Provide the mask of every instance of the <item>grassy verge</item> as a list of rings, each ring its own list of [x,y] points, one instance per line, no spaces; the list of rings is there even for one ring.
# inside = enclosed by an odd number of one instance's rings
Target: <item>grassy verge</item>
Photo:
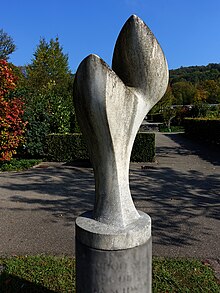
[[[74,274],[75,276],[74,268],[75,266],[74,259],[65,257],[61,258],[49,256],[29,256],[27,257],[14,257],[7,259],[1,259],[0,263],[2,267],[2,272],[0,278],[0,292],[4,293],[8,292],[17,293],[23,292],[38,293],[61,292],[75,292],[74,281]]]
[[[180,293],[203,292],[220,292],[220,286],[215,278],[214,273],[210,267],[197,260],[179,259],[154,259],[153,264],[153,292],[176,292]]]
[[[0,292],[4,293],[9,292],[17,293],[24,292],[38,293],[61,292],[75,292],[75,262],[73,258],[63,257],[41,256],[15,257],[5,259],[0,259]],[[181,259],[169,259],[153,258],[153,293],[166,292],[176,292],[180,293],[193,292],[220,292],[220,287],[215,278],[212,269],[208,266],[203,264],[199,261],[195,260]]]
[[[0,161],[0,172],[7,171],[20,171],[28,169],[41,162],[41,160],[31,159],[12,159],[9,161]]]

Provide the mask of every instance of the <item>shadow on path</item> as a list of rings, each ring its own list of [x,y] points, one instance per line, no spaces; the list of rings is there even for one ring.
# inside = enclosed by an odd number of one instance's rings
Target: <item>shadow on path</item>
[[[165,139],[170,138],[169,143],[157,145],[157,152],[158,160],[164,157],[169,159],[161,163],[146,164],[146,168],[142,169],[142,164],[131,164],[130,171],[130,185],[133,198],[137,208],[149,214],[152,218],[153,230],[153,243],[163,246],[196,248],[199,252],[202,244],[209,243],[210,252],[217,256],[219,231],[220,209],[220,175],[216,166],[219,162],[219,157],[213,152],[207,151],[202,147],[194,148],[194,144],[184,137],[178,135],[170,134]],[[48,221],[60,220],[62,214],[63,226],[74,226],[74,219],[83,212],[93,208],[95,189],[92,168],[59,164],[55,166],[44,168],[37,168],[21,173],[14,173],[0,174],[2,188],[0,194],[2,201],[2,211],[32,211],[47,212],[53,216]],[[181,168],[178,164],[178,160],[188,157],[188,162],[192,153],[198,161],[198,167],[193,169]],[[200,159],[210,162],[211,170],[202,169]],[[177,164],[170,164],[170,158]]]
[[[94,181],[92,168],[88,169],[71,167],[67,168],[66,166],[63,167],[56,167],[33,169],[23,173],[12,174],[8,174],[9,182],[4,184],[3,188],[10,190],[12,195],[7,199],[13,203],[17,203],[16,207],[8,208],[15,211],[17,210],[38,210],[49,211],[55,216],[59,217],[61,214],[66,220],[66,224],[72,224],[75,219],[78,215],[86,210],[90,210],[93,208],[94,198]],[[16,181],[12,180],[14,176],[16,176]]]
[[[199,157],[199,158],[208,162],[214,165],[215,166],[220,166],[220,149],[216,146],[202,142],[199,142],[195,140],[193,140],[187,137],[184,133],[179,134],[173,133],[175,134],[169,133],[171,134],[165,134],[164,136],[170,139],[174,142],[176,143],[175,147],[171,146],[167,146],[157,147],[157,154],[158,156],[162,156],[165,154],[172,154],[174,153],[180,155],[195,155]]]
[[[201,237],[211,232],[211,230],[217,228],[213,226],[206,227],[203,220],[220,220],[219,210],[220,206],[219,196],[220,192],[220,183],[219,176],[215,175],[211,175],[204,178],[203,174],[199,172],[193,171],[185,173],[169,168],[163,168],[155,167],[155,168],[133,171],[131,178],[131,188],[134,201],[138,208],[151,215],[153,226],[153,233],[156,237],[156,242],[165,245],[174,245],[178,246],[185,245],[192,245],[199,240],[197,236],[199,231]]]

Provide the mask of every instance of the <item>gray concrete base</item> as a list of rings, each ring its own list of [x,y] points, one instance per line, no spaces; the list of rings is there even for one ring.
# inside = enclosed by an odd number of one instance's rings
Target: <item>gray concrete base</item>
[[[149,216],[143,212],[139,212],[140,218],[131,225],[129,225],[124,228],[105,225],[92,219],[91,213],[86,213],[77,218],[76,223],[76,283],[77,293],[151,293],[152,271],[151,267],[152,263],[152,250],[151,227],[151,220]]]
[[[123,250],[109,251],[90,248],[76,240],[76,292],[79,293],[150,293],[152,285],[151,282],[152,278],[151,274],[152,270],[151,268],[152,260],[152,242],[151,238],[144,244],[140,246]]]

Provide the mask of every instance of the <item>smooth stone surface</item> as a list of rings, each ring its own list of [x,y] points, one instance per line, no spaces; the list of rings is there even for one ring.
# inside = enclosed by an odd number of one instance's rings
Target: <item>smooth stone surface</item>
[[[113,56],[112,69],[99,57],[93,54],[85,58],[81,63],[77,71],[74,83],[74,100],[76,112],[80,126],[87,143],[94,170],[96,198],[94,208],[94,219],[102,223],[123,228],[139,219],[139,215],[132,201],[129,185],[129,165],[131,152],[136,134],[145,116],[164,94],[168,83],[168,70],[167,63],[160,45],[146,24],[134,14],[127,20],[118,37],[115,47]]]
[[[76,218],[76,238],[83,244],[93,248],[107,250],[115,250],[126,249],[138,246],[148,241],[151,236],[151,218],[146,213],[139,211],[139,219],[124,228],[116,226],[111,226],[100,222],[93,219],[93,215],[92,212],[87,212]]]
[[[110,251],[94,249],[84,245],[77,240],[76,241],[76,289],[77,293],[147,293],[145,292],[151,293],[152,281],[151,271],[152,271],[151,265],[152,261],[152,241],[151,237],[147,242],[140,246],[134,248],[123,250]]]
[[[167,63],[166,59],[160,45],[148,26],[137,15],[132,15],[126,22],[121,30],[116,42],[113,55],[112,66],[113,71],[117,74],[127,87],[138,96],[138,99],[142,99],[145,103],[145,111],[147,112],[161,99],[165,92],[167,87],[169,75]]]

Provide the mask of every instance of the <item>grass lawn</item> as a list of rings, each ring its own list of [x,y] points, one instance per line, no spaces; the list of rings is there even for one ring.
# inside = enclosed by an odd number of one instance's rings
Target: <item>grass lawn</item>
[[[0,259],[0,293],[19,293],[23,292],[28,293],[71,292],[75,292],[75,262],[73,258],[65,257],[39,256],[32,256],[4,258]],[[197,260],[181,259],[173,259],[153,258],[153,293],[164,292],[175,292],[179,293],[194,292],[220,292],[220,285],[215,278],[212,269],[208,266]]]
[[[12,159],[9,161],[0,161],[0,172],[9,171],[20,171],[28,169],[34,166],[35,165],[39,164],[42,160],[32,159]]]

